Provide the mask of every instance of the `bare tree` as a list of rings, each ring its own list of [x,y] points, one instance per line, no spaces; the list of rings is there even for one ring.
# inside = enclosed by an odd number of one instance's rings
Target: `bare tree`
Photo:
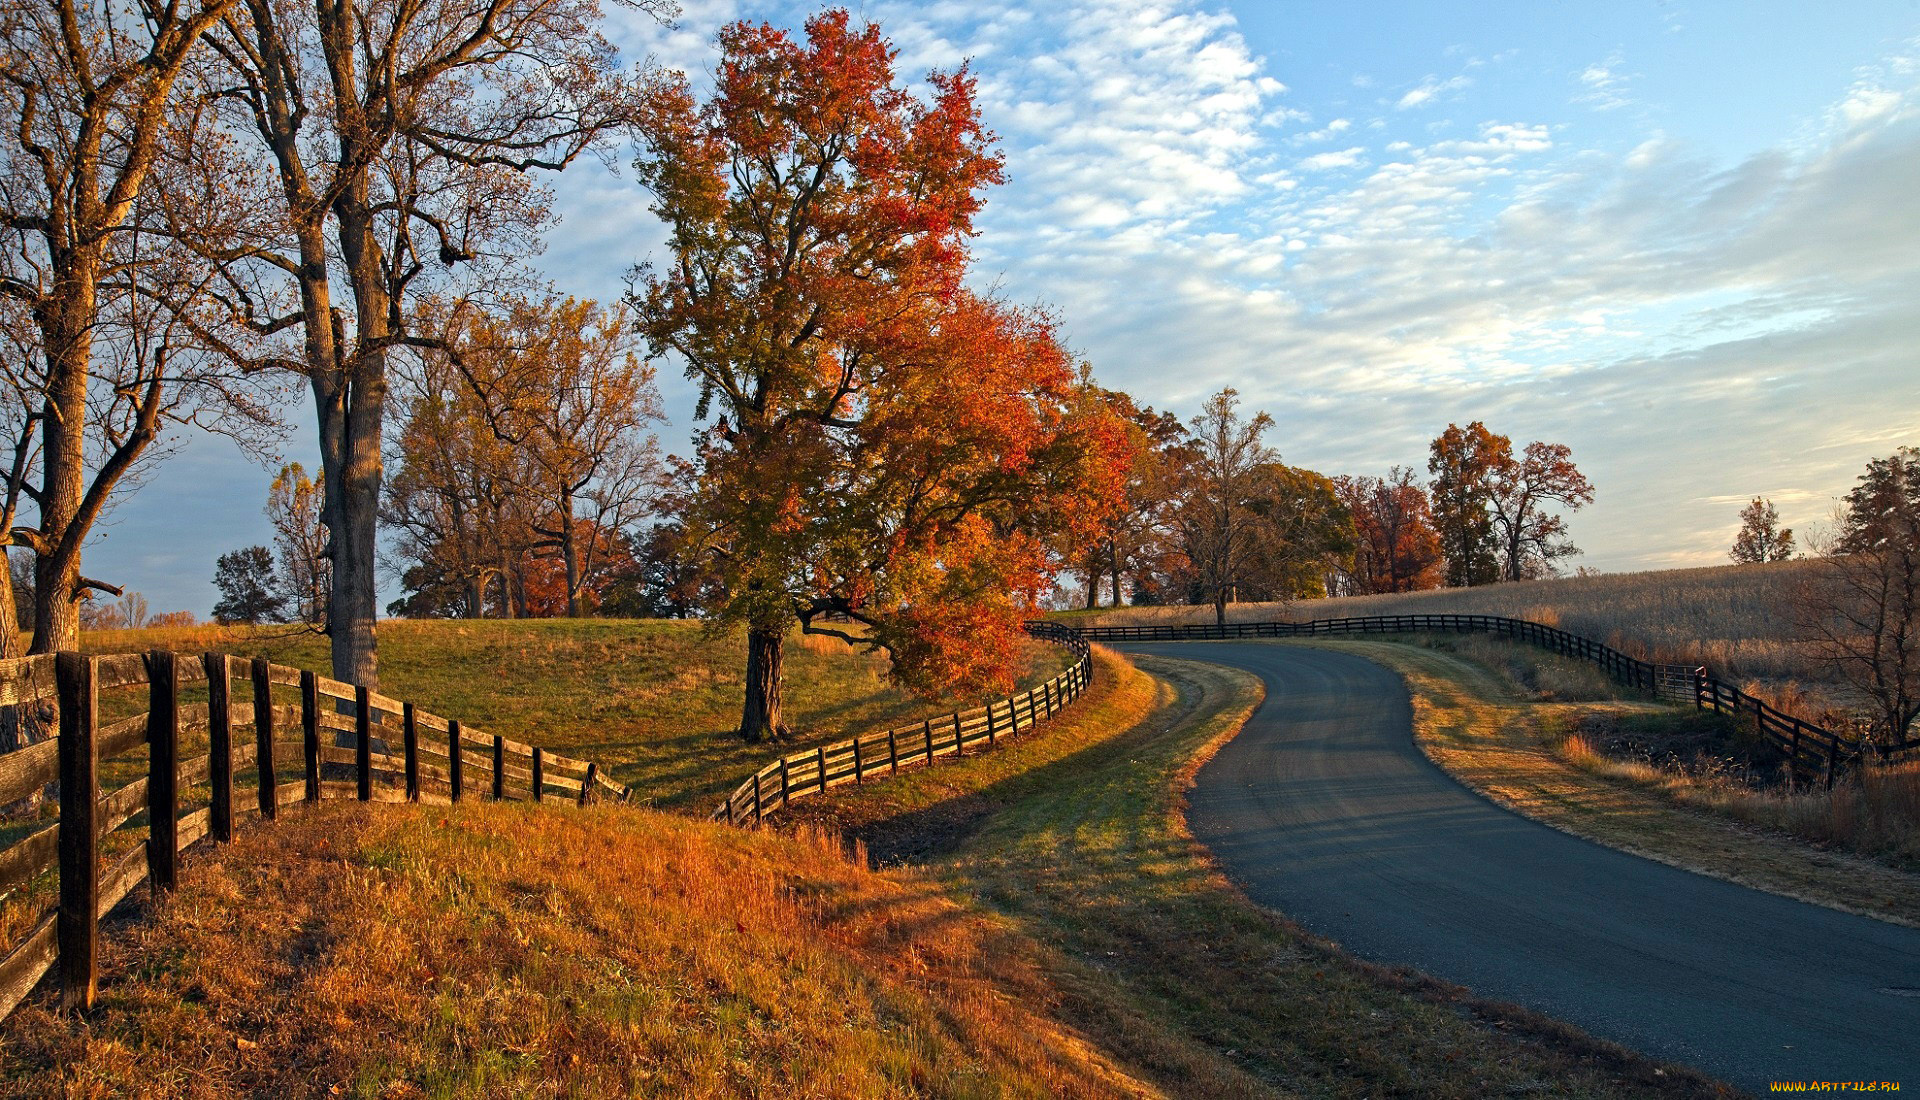
[[[74,646],[79,626],[75,601],[101,585],[81,576],[81,547],[121,480],[152,443],[170,408],[180,346],[171,318],[157,321],[137,299],[136,286],[168,282],[148,270],[156,256],[132,236],[159,152],[182,125],[174,100],[178,83],[203,37],[235,0],[180,3],[137,0],[130,9],[71,0],[0,0],[0,37],[6,46],[0,77],[0,299],[15,316],[0,322],[25,357],[11,358],[7,416],[11,462],[0,517],[0,543],[30,547],[35,554],[35,653]],[[17,625],[10,617],[0,628],[0,656],[19,652]],[[115,325],[139,337],[118,348],[101,348],[102,337]]]
[[[1195,578],[1214,603],[1217,623],[1225,624],[1225,608],[1260,560],[1262,527],[1266,523],[1258,506],[1261,467],[1278,460],[1278,455],[1260,441],[1273,422],[1264,411],[1244,420],[1238,412],[1238,392],[1227,387],[1209,398],[1202,414],[1190,422],[1195,448],[1175,522]]]
[[[263,218],[259,233],[205,253],[226,265],[226,301],[240,322],[262,336],[298,333],[298,346],[252,354],[300,372],[312,390],[318,418],[331,581],[329,628],[335,677],[375,685],[376,525],[383,475],[382,446],[391,357],[399,347],[434,345],[438,335],[413,328],[408,303],[450,269],[473,281],[538,245],[532,234],[545,218],[545,197],[526,177],[534,170],[560,170],[634,117],[645,81],[616,73],[615,51],[599,32],[595,0],[431,0],[402,4],[353,0],[308,5],[240,0],[212,40],[225,65],[223,83],[234,129],[252,134],[271,165],[257,196]],[[635,6],[662,18],[671,12],[667,0],[640,0]]]
[[[1835,516],[1835,533],[1812,543],[1821,560],[1816,573],[1804,586],[1800,598],[1801,618],[1816,650],[1841,677],[1872,701],[1880,734],[1894,745],[1910,743],[1912,722],[1920,715],[1920,450],[1902,447],[1894,456],[1872,462]]]

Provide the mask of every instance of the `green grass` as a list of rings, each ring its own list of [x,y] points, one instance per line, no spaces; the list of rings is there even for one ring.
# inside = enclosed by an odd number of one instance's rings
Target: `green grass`
[[[740,637],[709,637],[697,623],[661,620],[547,619],[510,621],[385,621],[379,626],[381,692],[486,731],[599,763],[646,803],[703,811],[780,748],[745,744],[735,736],[743,686],[743,646]],[[795,635],[787,646],[785,704],[797,747],[945,713],[976,700],[923,700],[890,684],[885,658],[859,654],[837,640]],[[84,634],[82,644],[90,652],[130,652],[158,648],[268,656],[276,663],[327,672],[326,639],[286,628],[198,628]],[[1042,680],[1064,666],[1064,650],[1036,641],[1027,645],[1023,682]]]

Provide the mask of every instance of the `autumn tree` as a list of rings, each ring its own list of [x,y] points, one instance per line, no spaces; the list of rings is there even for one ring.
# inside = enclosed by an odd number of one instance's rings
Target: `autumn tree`
[[[749,740],[780,736],[782,646],[791,625],[888,653],[898,680],[923,691],[1006,685],[1022,616],[1053,569],[1059,528],[1097,523],[1117,499],[1126,463],[1124,430],[1079,395],[1076,375],[1045,314],[972,295],[963,286],[974,214],[1001,171],[966,71],[928,74],[924,98],[895,81],[892,49],[875,25],[855,26],[843,10],[813,16],[798,37],[765,24],[735,23],[721,30],[713,95],[700,103],[684,79],[654,99],[637,168],[671,234],[664,264],[638,270],[633,300],[651,355],[676,357],[698,389],[698,435],[679,518],[720,579],[724,597],[709,607],[714,622],[747,628],[746,687],[739,732]]]
[[[1464,428],[1452,424],[1431,443],[1428,469],[1432,477],[1429,489],[1434,527],[1439,534],[1448,585],[1457,587],[1492,583],[1501,573],[1492,510],[1496,473],[1512,462],[1510,440],[1489,431],[1481,421],[1474,421]]]
[[[503,469],[523,500],[531,504],[532,548],[552,550],[560,563],[566,614],[583,614],[581,597],[609,535],[636,523],[651,505],[661,474],[656,444],[646,427],[662,418],[653,369],[634,354],[632,320],[623,309],[602,309],[597,302],[549,295],[542,298],[514,298],[500,312],[469,315],[448,348],[495,439],[514,453]]]
[[[1489,500],[1493,534],[1498,545],[1504,579],[1514,581],[1552,575],[1555,562],[1580,552],[1567,538],[1564,518],[1550,509],[1556,505],[1571,512],[1593,501],[1593,487],[1573,463],[1568,446],[1537,441],[1529,443],[1517,459],[1508,450],[1503,460],[1493,463]]]
[[[1239,394],[1229,386],[1214,394],[1190,424],[1194,458],[1187,468],[1176,521],[1185,555],[1195,584],[1215,608],[1217,623],[1225,624],[1225,605],[1237,598],[1237,589],[1249,581],[1261,559],[1265,520],[1258,503],[1262,489],[1260,471],[1279,457],[1261,441],[1274,422],[1264,411],[1244,419],[1238,410]]]
[[[1770,500],[1756,497],[1740,512],[1741,526],[1728,556],[1737,564],[1748,564],[1786,560],[1792,557],[1794,552],[1794,537],[1791,528],[1781,528],[1777,511]]]
[[[224,65],[206,84],[224,106],[233,133],[250,135],[257,156],[245,161],[259,223],[245,236],[202,251],[227,273],[222,296],[242,330],[284,341],[268,350],[232,349],[239,356],[297,371],[311,388],[318,419],[324,515],[331,571],[329,631],[335,677],[375,685],[376,543],[390,359],[403,347],[433,347],[443,335],[415,327],[410,304],[431,288],[457,295],[469,292],[513,256],[535,249],[547,202],[528,174],[562,169],[633,118],[645,81],[616,71],[616,53],[600,32],[595,0],[433,0],[395,5],[346,0],[315,5],[238,0],[211,39]],[[664,16],[665,0],[639,0],[634,6]]]
[[[1105,404],[1128,431],[1133,460],[1127,472],[1122,505],[1103,524],[1078,565],[1086,580],[1087,608],[1097,607],[1101,580],[1108,582],[1113,607],[1125,603],[1125,577],[1133,576],[1138,589],[1143,575],[1157,572],[1169,551],[1175,487],[1187,459],[1188,436],[1177,416],[1139,405],[1129,393],[1089,385],[1089,396]]]
[[[1251,578],[1257,598],[1277,600],[1326,596],[1328,576],[1351,570],[1357,543],[1353,516],[1330,478],[1311,470],[1274,462],[1258,469],[1252,506],[1261,521],[1256,540],[1257,552]]]
[[[442,353],[410,358],[399,375],[398,399],[401,427],[391,443],[388,462],[395,472],[385,483],[382,518],[392,532],[393,568],[412,595],[389,608],[400,614],[458,614],[477,619],[487,614],[489,603],[502,618],[516,617],[525,606],[517,568],[538,537],[533,528],[533,507],[518,488],[528,477],[525,454],[498,436],[479,397],[458,368]]]
[[[1353,594],[1406,592],[1438,587],[1441,582],[1439,567],[1442,558],[1439,537],[1433,528],[1427,495],[1412,469],[1394,465],[1383,479],[1369,476],[1336,478],[1336,488],[1355,520],[1356,550],[1352,582]]]

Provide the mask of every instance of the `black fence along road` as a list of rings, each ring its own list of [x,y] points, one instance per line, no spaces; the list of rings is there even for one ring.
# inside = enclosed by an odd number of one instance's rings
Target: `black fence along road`
[[[1086,640],[1106,643],[1364,635],[1433,632],[1484,633],[1537,645],[1564,656],[1594,663],[1617,681],[1706,709],[1743,718],[1792,762],[1797,773],[1806,778],[1822,778],[1830,788],[1842,766],[1867,758],[1891,761],[1920,750],[1920,741],[1889,749],[1849,738],[1774,708],[1711,675],[1704,666],[1649,663],[1590,639],[1532,621],[1499,616],[1446,614],[1354,617],[1293,622],[1285,621],[1121,627],[1069,628]]]
[[[1686,1063],[1760,1093],[1774,1080],[1893,1081],[1920,1088],[1920,931],[1844,914],[1667,867],[1559,833],[1488,802],[1433,766],[1413,743],[1409,697],[1397,674],[1354,655],[1304,647],[1217,643],[1126,645],[1128,651],[1212,661],[1249,671],[1264,680],[1268,694],[1243,731],[1200,771],[1190,801],[1189,824],[1250,896],[1368,959],[1413,967],[1489,996],[1532,1007],[1649,1054]]]

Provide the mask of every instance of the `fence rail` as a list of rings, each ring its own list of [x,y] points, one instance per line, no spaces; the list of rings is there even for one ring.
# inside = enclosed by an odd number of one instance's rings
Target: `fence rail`
[[[965,756],[970,747],[984,750],[1034,727],[1079,697],[1092,681],[1092,663],[1088,642],[1071,629],[1053,622],[1036,621],[1025,624],[1030,635],[1066,646],[1076,656],[1072,664],[1058,675],[1024,692],[978,707],[785,755],[761,767],[731,793],[712,814],[710,819],[735,824],[757,823],[801,797],[820,794],[837,785],[863,782],[871,776],[896,774],[903,766],[930,763],[942,756]]]
[[[1832,784],[1841,768],[1871,754],[1890,761],[1912,751],[1913,744],[1885,750],[1868,741],[1849,738],[1779,710],[1715,677],[1704,667],[1645,662],[1598,642],[1545,624],[1500,616],[1447,614],[1379,616],[1268,622],[1075,628],[1056,623],[1085,640],[1107,642],[1203,640],[1424,632],[1488,633],[1534,644],[1564,656],[1591,661],[1619,682],[1671,699],[1750,720],[1759,734],[1784,754],[1797,774]]]
[[[596,765],[481,731],[354,685],[257,659],[157,652],[100,656],[63,653],[0,661],[0,706],[54,708],[58,736],[0,756],[0,806],[21,801],[52,786],[59,818],[0,849],[0,899],[25,891],[29,901],[52,884],[55,896],[24,937],[0,959],[0,1018],[4,1018],[49,970],[57,970],[63,1005],[87,1009],[94,1000],[99,922],[143,881],[163,894],[177,885],[178,853],[209,834],[218,844],[231,841],[236,823],[249,816],[270,820],[290,804],[326,800],[450,803],[473,797],[584,804],[598,795],[626,801],[631,791],[608,781]],[[102,722],[101,703],[119,712],[136,706],[145,688],[145,711]],[[183,756],[182,735],[205,742],[205,751]],[[206,702],[182,702],[182,688],[205,692]],[[199,803],[183,813],[183,791]],[[129,823],[145,814],[145,836]],[[102,795],[103,777],[120,784]],[[236,785],[251,772],[252,786]],[[236,686],[250,697],[236,701]]]

